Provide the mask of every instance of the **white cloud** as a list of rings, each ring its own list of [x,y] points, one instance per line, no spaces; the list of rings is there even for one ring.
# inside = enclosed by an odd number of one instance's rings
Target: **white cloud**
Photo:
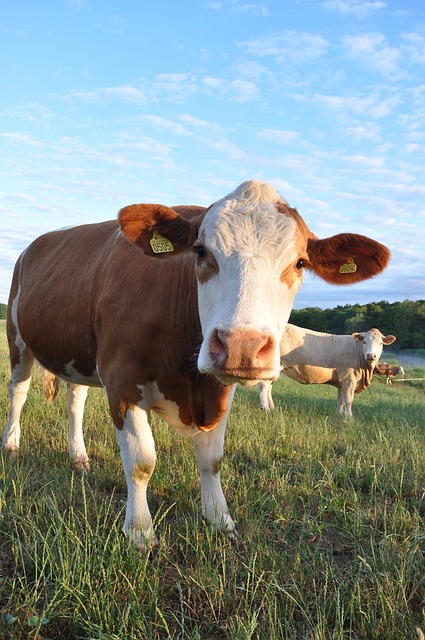
[[[294,131],[287,130],[271,129],[263,129],[257,132],[257,137],[262,139],[267,140],[281,144],[284,144],[288,142],[292,142],[294,140],[298,137],[298,133]]]
[[[372,13],[386,8],[386,3],[378,0],[373,1],[355,0],[324,0],[322,5],[325,9],[338,11],[342,13],[351,14],[363,18]]]
[[[75,99],[78,98],[85,102],[94,102],[112,100],[119,100],[144,104],[147,102],[145,93],[136,87],[128,85],[129,86],[121,86],[102,88],[91,90],[81,89],[83,90],[72,90],[70,96]]]
[[[358,35],[345,35],[342,40],[348,58],[360,62],[361,65],[368,70],[373,70],[384,75],[392,75],[399,72],[398,62],[400,57],[400,50],[394,47],[388,46],[385,36],[381,33],[366,33]]]
[[[317,94],[313,96],[314,100],[319,103],[327,109],[338,111],[344,114],[352,114],[357,116],[362,115],[377,119],[383,118],[393,114],[400,101],[400,96],[394,95],[385,98],[381,98],[378,94],[373,93],[363,97],[357,96],[343,96],[325,95]]]
[[[240,79],[236,79],[229,83],[230,95],[238,102],[249,102],[258,100],[260,97],[260,92],[258,88],[254,82],[248,80]]]
[[[238,102],[250,102],[259,100],[261,96],[260,92],[255,82],[242,78],[238,78],[234,80],[227,80],[208,76],[201,79],[205,94],[218,96]]]
[[[208,8],[218,11],[226,10],[231,13],[242,14],[249,14],[254,16],[265,17],[269,15],[268,7],[263,4],[239,2],[238,0],[225,0],[223,1],[212,1],[207,4]]]
[[[11,132],[9,133],[0,133],[0,138],[4,139],[9,141],[18,143],[20,145],[26,145],[34,147],[41,147],[41,142],[24,133],[18,132]]]
[[[417,63],[421,64],[425,63],[425,37],[421,34],[413,32],[403,34],[403,38],[406,40],[407,44],[402,47],[403,50],[407,55],[410,63]]]
[[[340,131],[353,142],[356,143],[362,142],[368,140],[372,141],[376,143],[382,142],[382,137],[379,128],[376,123],[372,122],[365,122],[367,123],[349,126],[345,127],[342,127],[338,130]]]
[[[289,61],[299,63],[315,60],[323,56],[328,48],[328,43],[322,36],[293,30],[287,30],[264,38],[252,39],[242,42],[238,42],[237,46],[254,55],[261,57],[271,56],[276,58],[281,63]]]
[[[171,131],[174,135],[191,135],[191,132],[182,124],[174,121],[168,118],[166,118],[155,115],[144,115],[139,117],[138,120],[145,123],[149,124],[158,129]]]

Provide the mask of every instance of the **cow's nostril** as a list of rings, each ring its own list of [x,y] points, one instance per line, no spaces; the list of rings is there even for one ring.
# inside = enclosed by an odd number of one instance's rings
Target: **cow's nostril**
[[[226,339],[224,334],[217,329],[212,332],[209,344],[209,350],[211,354],[218,356],[225,357],[227,354]]]
[[[275,347],[275,341],[273,336],[269,335],[265,337],[265,341],[263,345],[259,349],[257,354],[257,358],[261,360],[265,359],[269,357],[273,354]]]

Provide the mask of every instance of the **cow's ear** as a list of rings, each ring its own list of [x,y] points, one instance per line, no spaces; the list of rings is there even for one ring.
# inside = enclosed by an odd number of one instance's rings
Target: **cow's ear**
[[[396,339],[397,338],[393,335],[383,336],[383,341],[384,345],[388,345],[393,343]]]
[[[308,239],[307,247],[308,259],[305,265],[324,280],[332,284],[339,285],[352,284],[373,277],[382,271],[387,265],[391,254],[387,247],[372,239],[362,235],[345,233],[336,235],[326,239],[319,239],[313,236]]]
[[[352,333],[352,337],[357,341],[359,342],[363,341],[364,337],[364,335],[360,333],[356,332],[357,333]]]
[[[127,239],[137,245],[142,251],[148,255],[160,257],[166,257],[191,248],[197,236],[197,224],[181,217],[174,209],[159,204],[134,204],[125,207],[119,211],[118,218],[122,233]]]

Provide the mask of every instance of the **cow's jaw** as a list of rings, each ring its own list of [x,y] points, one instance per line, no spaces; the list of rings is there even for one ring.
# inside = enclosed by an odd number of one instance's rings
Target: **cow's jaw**
[[[200,230],[199,243],[204,250],[197,266],[199,308],[203,339],[198,359],[198,367],[201,372],[213,375],[225,384],[240,383],[244,385],[253,385],[262,380],[276,380],[280,372],[280,356],[279,345],[292,308],[294,297],[300,286],[302,277],[300,270],[293,269],[299,257],[300,239],[297,224],[292,218],[277,211],[272,191],[269,195],[270,199],[260,204],[225,202],[214,204],[205,217]]]

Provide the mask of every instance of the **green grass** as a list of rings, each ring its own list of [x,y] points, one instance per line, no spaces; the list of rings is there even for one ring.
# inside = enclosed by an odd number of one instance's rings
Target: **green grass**
[[[30,638],[126,640],[186,639],[273,640],[411,639],[419,637],[416,627],[425,631],[425,501],[425,460],[424,387],[401,383],[391,388],[375,379],[369,390],[355,397],[353,422],[336,418],[336,389],[320,386],[306,387],[284,378],[274,385],[275,413],[261,413],[256,389],[239,389],[229,422],[222,472],[223,487],[242,539],[237,546],[209,527],[201,518],[198,475],[191,442],[179,437],[161,419],[153,419],[159,461],[149,487],[149,499],[161,544],[154,559],[134,551],[121,534],[126,487],[105,398],[100,390],[90,390],[86,413],[86,442],[93,470],[84,476],[73,472],[68,462],[64,388],[53,406],[46,406],[42,398],[39,370],[35,368],[32,389],[23,413],[22,452],[17,462],[0,456],[0,638],[17,640]],[[8,411],[7,388],[9,373],[3,322],[0,326],[0,417],[4,425]]]

